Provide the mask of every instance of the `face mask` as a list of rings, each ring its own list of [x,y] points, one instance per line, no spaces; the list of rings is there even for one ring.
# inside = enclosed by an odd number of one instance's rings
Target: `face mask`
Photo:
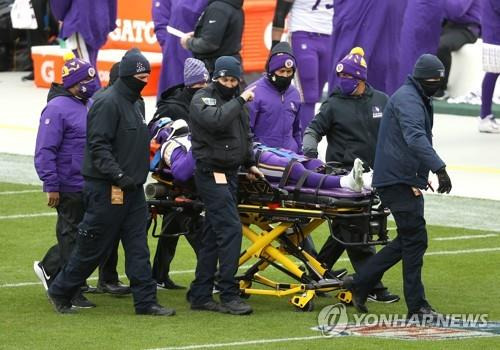
[[[215,84],[217,90],[225,100],[228,100],[232,98],[237,94],[239,93],[239,85],[236,86],[232,88],[227,87],[221,84],[220,82],[216,81]]]
[[[432,81],[422,80],[418,80],[418,81],[424,92],[427,97],[432,97],[439,89],[441,85],[441,81]]]
[[[82,99],[86,99],[86,100],[90,99],[93,95],[98,89],[99,88],[96,79],[93,79],[87,82],[81,82],[79,83],[78,94]]]
[[[349,95],[353,94],[355,90],[356,90],[360,82],[356,79],[349,78],[339,77],[339,85],[341,92],[345,95]]]
[[[135,92],[139,94],[140,94],[143,89],[146,85],[148,83],[131,76],[125,76],[127,77],[123,77],[119,78],[124,82],[125,85]]]
[[[275,86],[278,91],[282,92],[286,90],[290,85],[293,79],[293,75],[292,75],[288,77],[279,76],[275,74],[271,74],[273,75],[268,76],[270,81],[273,86]]]

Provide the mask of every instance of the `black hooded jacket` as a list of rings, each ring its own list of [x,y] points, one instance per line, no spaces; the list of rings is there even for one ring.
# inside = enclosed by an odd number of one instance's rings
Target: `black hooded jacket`
[[[128,88],[122,80],[118,79],[114,84],[103,91],[93,104],[88,114],[87,123],[87,140],[82,171],[83,177],[106,180],[113,183],[122,174],[132,177],[137,185],[143,184],[146,180],[149,169],[149,149],[150,135],[144,117],[144,111],[137,102],[141,96]]]
[[[185,87],[183,83],[172,87],[168,89],[161,94],[161,99],[157,103],[157,109],[153,118],[150,123],[150,124],[163,117],[168,117],[172,120],[183,119],[188,121],[189,115],[189,108],[193,95]]]
[[[214,64],[216,59],[221,56],[232,56],[236,58],[241,62],[241,58],[240,53],[244,22],[244,14],[242,8],[243,0],[211,0],[205,10],[200,17],[195,28],[194,37],[187,42],[188,49],[193,52],[194,57],[203,61],[207,67],[208,71],[212,73],[214,69]]]
[[[211,84],[195,93],[190,106],[190,120],[189,124],[192,135],[192,149],[195,159],[205,167],[215,171],[236,171],[240,165],[249,167],[255,164],[252,143],[253,136],[250,131],[248,111],[242,96],[234,97],[229,100],[223,98],[216,88],[215,83]]]

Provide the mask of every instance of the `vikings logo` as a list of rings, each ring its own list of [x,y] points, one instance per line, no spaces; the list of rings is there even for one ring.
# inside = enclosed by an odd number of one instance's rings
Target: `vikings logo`
[[[342,72],[344,67],[343,68],[343,64],[339,63],[336,67],[336,72],[338,73]]]
[[[78,64],[77,60],[73,60],[72,62],[68,62],[63,66],[62,73],[62,77],[66,77],[67,76],[72,72],[77,71],[80,67],[79,62]]]
[[[146,71],[146,69],[144,65],[140,62],[137,62],[136,68],[136,72],[139,73]]]
[[[288,68],[292,68],[294,64],[292,59],[287,59],[285,62],[285,67]]]

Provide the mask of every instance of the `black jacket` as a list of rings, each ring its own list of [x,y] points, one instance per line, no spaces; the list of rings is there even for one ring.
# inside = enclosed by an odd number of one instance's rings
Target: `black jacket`
[[[188,49],[193,52],[194,57],[203,61],[207,67],[208,71],[212,73],[214,69],[214,64],[216,59],[221,56],[233,56],[241,62],[241,58],[240,54],[243,29],[244,25],[244,14],[242,8],[243,0],[211,0],[205,10],[200,17],[195,27],[194,38],[187,41]]]
[[[157,109],[151,123],[163,117],[168,117],[173,120],[182,119],[188,121],[189,113],[189,107],[193,96],[182,83],[170,88],[165,91],[161,94],[161,99],[157,103]]]
[[[249,167],[255,164],[252,148],[252,136],[249,125],[249,115],[247,109],[244,105],[245,101],[240,97],[233,98],[228,101],[223,99],[215,87],[215,83],[211,83],[208,87],[199,90],[193,97],[190,107],[190,127],[192,134],[192,149],[195,159],[213,170],[228,171],[235,171],[241,165]]]
[[[311,122],[305,131],[303,143],[304,155],[317,150],[317,145],[321,138],[326,135],[328,144],[326,154],[326,162],[333,161],[339,162],[346,166],[352,166],[355,158],[359,158],[373,168],[379,126],[383,111],[388,99],[387,95],[367,85],[364,93],[359,96],[342,94],[339,89],[335,90],[323,104],[319,112]]]
[[[86,177],[107,180],[112,182],[122,173],[133,178],[137,185],[143,184],[146,180],[149,168],[149,142],[150,138],[144,117],[145,111],[136,103],[140,96],[129,89],[119,78],[116,83],[106,89],[93,104],[89,112],[87,122],[87,139],[82,174]]]

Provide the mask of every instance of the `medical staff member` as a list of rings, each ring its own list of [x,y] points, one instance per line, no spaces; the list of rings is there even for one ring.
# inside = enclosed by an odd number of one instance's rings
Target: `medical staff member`
[[[213,82],[195,94],[190,107],[190,127],[192,134],[192,152],[196,160],[195,181],[198,192],[205,206],[205,221],[199,249],[195,278],[188,293],[188,300],[191,304],[191,309],[221,312],[239,315],[252,313],[252,307],[239,298],[239,286],[235,278],[238,267],[242,238],[242,229],[237,208],[237,189],[238,183],[237,174],[240,166],[246,166],[250,178],[264,176],[256,167],[252,149],[252,137],[249,126],[249,116],[245,104],[255,96],[251,89],[239,94],[239,85],[242,72],[240,62],[232,56],[223,56],[215,60]],[[212,295],[217,264],[219,266],[218,281],[221,303],[214,302]]]
[[[345,285],[353,291],[353,303],[359,312],[365,313],[369,311],[365,305],[368,293],[387,270],[402,260],[403,284],[409,318],[432,320],[439,316],[426,299],[421,273],[428,240],[424,215],[424,202],[422,190],[428,188],[428,180],[429,170],[437,174],[439,182],[438,193],[449,193],[452,187],[450,179],[446,171],[446,165],[433,148],[432,143],[433,110],[432,97],[438,90],[444,77],[444,66],[436,56],[424,53],[416,62],[412,75],[408,77],[405,83],[389,100],[381,122],[375,157],[373,185],[377,189],[383,205],[391,210],[397,227],[397,236],[366,263],[364,267],[353,277],[346,278]]]

